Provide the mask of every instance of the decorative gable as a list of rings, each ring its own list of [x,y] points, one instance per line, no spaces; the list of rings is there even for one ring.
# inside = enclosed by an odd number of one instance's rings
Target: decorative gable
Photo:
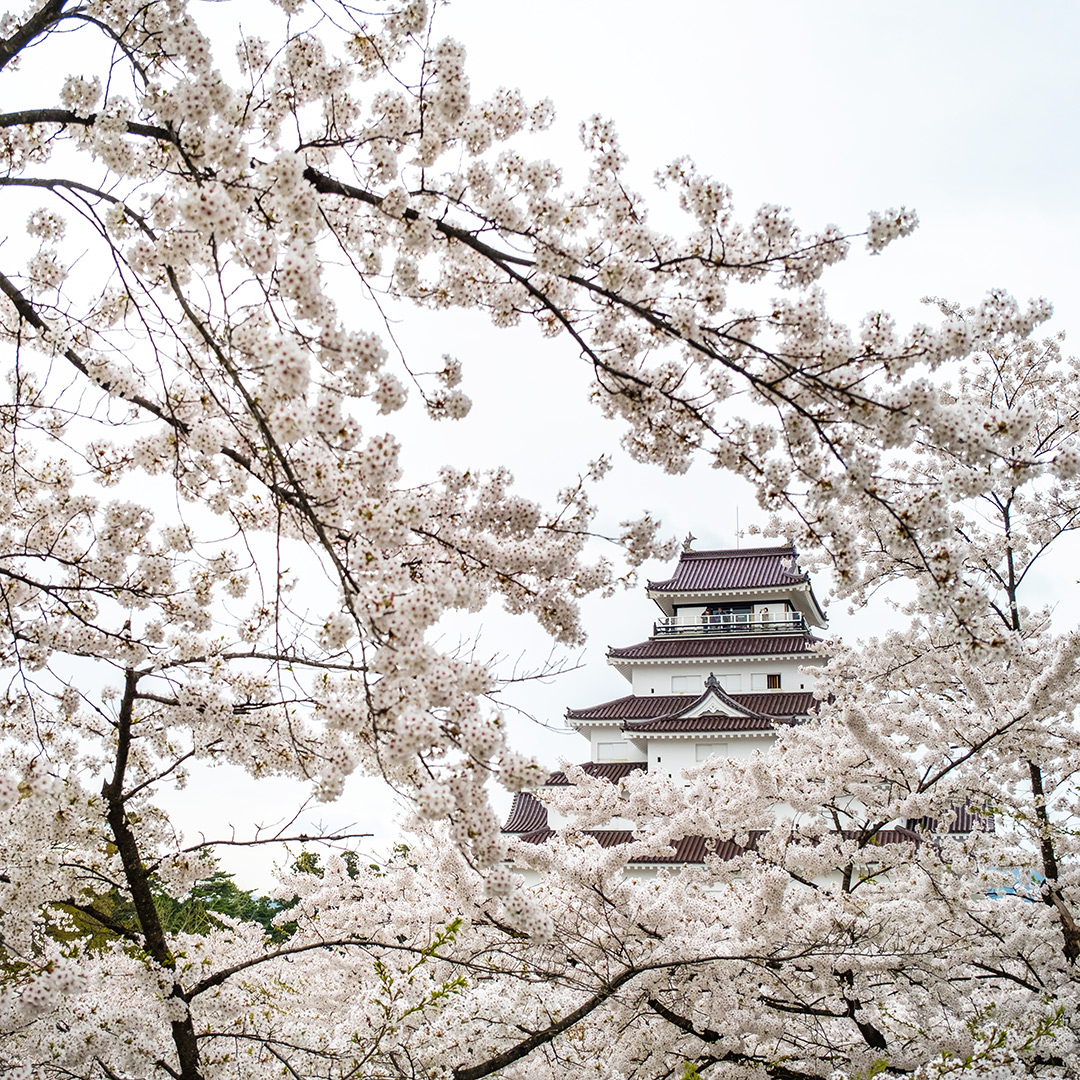
[[[768,724],[768,717],[753,711],[740,703],[725,692],[714,675],[710,674],[705,683],[705,689],[701,696],[688,707],[670,715],[667,719],[687,720],[706,715],[715,715],[735,717],[747,717],[759,719]]]
[[[701,698],[691,699],[681,694],[657,694],[644,696],[626,696],[583,709],[568,709],[566,713],[568,724],[575,728],[614,725],[632,727],[640,722],[682,716],[687,709],[692,709]],[[773,692],[763,693],[736,693],[728,695],[742,710],[741,715],[766,716],[784,722],[793,722],[807,717],[816,710],[817,704],[811,691],[789,692]]]

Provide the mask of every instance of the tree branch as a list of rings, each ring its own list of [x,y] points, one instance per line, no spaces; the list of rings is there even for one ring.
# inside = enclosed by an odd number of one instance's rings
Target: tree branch
[[[629,968],[607,983],[581,1006],[546,1028],[536,1032],[507,1050],[475,1066],[457,1066],[453,1072],[455,1080],[479,1080],[503,1069],[524,1058],[535,1049],[550,1042],[563,1032],[574,1026],[604,1003],[622,986],[643,972],[642,968]]]
[[[774,1080],[818,1080],[811,1074],[798,1071],[755,1055],[749,1055],[733,1051],[720,1055],[708,1055],[698,1060],[706,1067],[715,1064],[736,1064],[764,1069],[767,1075]],[[651,995],[647,1000],[648,1006],[662,1018],[681,1030],[709,1044],[720,1041],[722,1037],[719,1033],[709,1028],[697,1029],[690,1020],[676,1013]]]
[[[96,113],[85,116],[80,116],[69,110],[53,108],[40,108],[0,114],[0,128],[47,123],[92,127],[99,117]],[[180,143],[177,133],[167,128],[128,121],[124,123],[126,133],[160,140],[179,147]]]
[[[126,882],[131,895],[148,953],[163,968],[175,973],[175,960],[169,948],[136,837],[127,818],[124,793],[124,783],[132,739],[133,713],[139,675],[129,668],[125,673],[125,685],[118,716],[116,756],[112,778],[103,784],[102,793],[107,805],[107,819],[124,868]],[[184,1001],[184,1019],[171,1021],[172,1036],[179,1062],[181,1080],[202,1080],[197,1041],[192,1020],[180,984],[174,981],[171,997]]]
[[[69,0],[49,0],[7,38],[0,41],[0,71],[37,37],[43,34],[63,18],[64,9]]]

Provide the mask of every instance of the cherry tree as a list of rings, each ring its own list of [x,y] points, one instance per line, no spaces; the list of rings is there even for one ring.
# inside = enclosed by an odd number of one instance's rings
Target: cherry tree
[[[1016,348],[1050,311],[993,293],[980,308],[903,332],[881,311],[851,330],[829,317],[818,281],[855,239],[833,227],[807,233],[776,205],[738,219],[729,189],[682,159],[659,174],[689,222],[679,238],[652,228],[610,124],[596,117],[582,126],[588,178],[571,190],[556,164],[524,155],[522,137],[550,122],[550,106],[506,90],[472,101],[462,50],[419,0],[366,12],[348,4],[259,6],[259,36],[202,27],[185,3],[46,0],[0,21],[0,71],[8,89],[0,122],[1,183],[10,221],[22,222],[0,259],[0,316],[11,387],[2,422],[3,763],[0,773],[4,1068],[26,1074],[196,1077],[280,1067],[296,1075],[454,1073],[462,1080],[541,1061],[558,1066],[564,1032],[596,1046],[598,1018],[649,972],[693,971],[693,950],[647,959],[659,927],[618,910],[625,940],[582,933],[573,874],[561,908],[519,887],[487,793],[492,782],[517,790],[541,779],[536,764],[507,743],[497,670],[431,642],[441,617],[499,602],[565,643],[581,640],[576,599],[614,588],[662,548],[651,519],[623,523],[610,558],[593,554],[591,486],[606,466],[594,463],[548,508],[516,493],[498,461],[403,479],[394,417],[411,391],[437,420],[460,421],[469,411],[457,357],[427,376],[393,352],[386,326],[354,320],[355,300],[482,309],[498,327],[531,320],[562,354],[590,365],[598,407],[623,421],[630,453],[677,473],[697,454],[756,483],[763,505],[794,513],[855,590],[871,580],[853,558],[857,510],[897,533],[923,591],[999,663],[1001,642],[984,639],[980,611],[937,572],[941,505],[917,485],[879,481],[904,448],[938,447],[970,481],[944,494],[965,499],[989,489],[1032,424],[1012,405],[990,413],[941,390],[935,371],[978,352]],[[230,762],[258,777],[296,776],[329,801],[355,771],[380,774],[451,838],[417,862],[360,873],[341,860],[282,881],[288,944],[227,918],[209,935],[175,933],[163,924],[155,892],[182,893],[212,869],[213,840],[188,843],[154,797],[202,761]],[[916,226],[904,209],[872,214],[861,239],[875,252]],[[1040,475],[1072,477],[1076,453],[1062,440],[1040,458]],[[759,1045],[724,1051],[731,1066],[781,1068]],[[1048,884],[1046,914],[1070,911],[1059,865]],[[436,1015],[429,1050],[421,1055],[415,1031]],[[673,1011],[656,985],[650,1023]],[[764,282],[780,297],[755,303]],[[107,939],[86,945],[90,923]]]
[[[939,389],[942,399],[972,410],[988,433],[1007,428],[1013,446],[1002,457],[921,441],[911,452],[884,458],[867,498],[848,500],[835,519],[863,555],[840,587],[853,600],[900,580],[910,626],[857,647],[827,642],[818,716],[782,732],[768,757],[703,764],[676,781],[644,771],[613,785],[581,775],[555,801],[572,822],[556,845],[518,858],[546,871],[559,898],[548,905],[605,927],[621,952],[593,938],[611,965],[636,969],[628,989],[613,998],[596,1037],[564,1048],[562,1061],[584,1069],[601,1044],[608,1069],[671,1076],[685,1062],[716,1076],[1075,1076],[1080,1058],[1077,1028],[1077,725],[1079,633],[1054,630],[1051,611],[1024,603],[1049,558],[1080,524],[1080,489],[1068,466],[1080,447],[1077,365],[1053,340],[1022,341],[971,359]],[[648,863],[688,835],[712,844],[703,864],[646,882],[628,883],[627,862]],[[636,822],[633,842],[601,852],[583,834],[618,817]],[[894,508],[929,504],[916,529],[900,526]],[[974,313],[943,303],[947,316],[967,320]]]

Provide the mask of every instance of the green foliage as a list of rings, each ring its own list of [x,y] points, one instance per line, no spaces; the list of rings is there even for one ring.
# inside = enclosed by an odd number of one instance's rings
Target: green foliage
[[[305,850],[295,859],[292,865],[293,872],[311,874],[322,878],[324,872],[321,866],[321,862],[318,853],[310,852]]]
[[[450,998],[469,987],[468,980],[460,973],[438,983],[411,1004],[403,1007],[404,990],[415,985],[420,969],[430,960],[439,958],[439,950],[445,945],[454,943],[463,924],[462,918],[455,918],[445,927],[436,932],[429,944],[423,948],[417,960],[398,974],[396,979],[389,966],[380,959],[374,960],[374,970],[381,986],[377,1001],[387,1023],[395,1024],[411,1015],[441,1006]]]
[[[272,943],[279,943],[290,937],[294,927],[275,927],[272,920],[287,906],[280,901],[239,889],[233,880],[233,875],[216,870],[209,878],[197,883],[183,900],[179,900],[160,889],[154,889],[154,899],[163,928],[167,934],[204,934],[226,925],[214,915],[220,915],[240,921],[259,923]],[[134,904],[113,890],[82,899],[78,904],[56,904],[53,909],[66,915],[65,921],[49,920],[48,932],[54,939],[65,942],[79,942],[84,949],[97,950],[124,934],[142,935]]]
[[[212,918],[216,912],[237,920],[259,923],[273,940],[282,940],[288,936],[272,925],[272,920],[286,907],[282,902],[242,890],[232,881],[233,875],[216,870],[210,878],[196,884],[184,901],[177,901],[163,893],[156,896],[159,912],[168,933],[204,933],[218,923]]]

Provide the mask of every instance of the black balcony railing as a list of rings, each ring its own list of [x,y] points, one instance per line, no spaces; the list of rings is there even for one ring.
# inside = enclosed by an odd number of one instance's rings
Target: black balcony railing
[[[792,613],[783,618],[756,618],[739,615],[677,616],[663,618],[654,624],[654,637],[768,634],[806,632],[808,627],[802,614]]]

